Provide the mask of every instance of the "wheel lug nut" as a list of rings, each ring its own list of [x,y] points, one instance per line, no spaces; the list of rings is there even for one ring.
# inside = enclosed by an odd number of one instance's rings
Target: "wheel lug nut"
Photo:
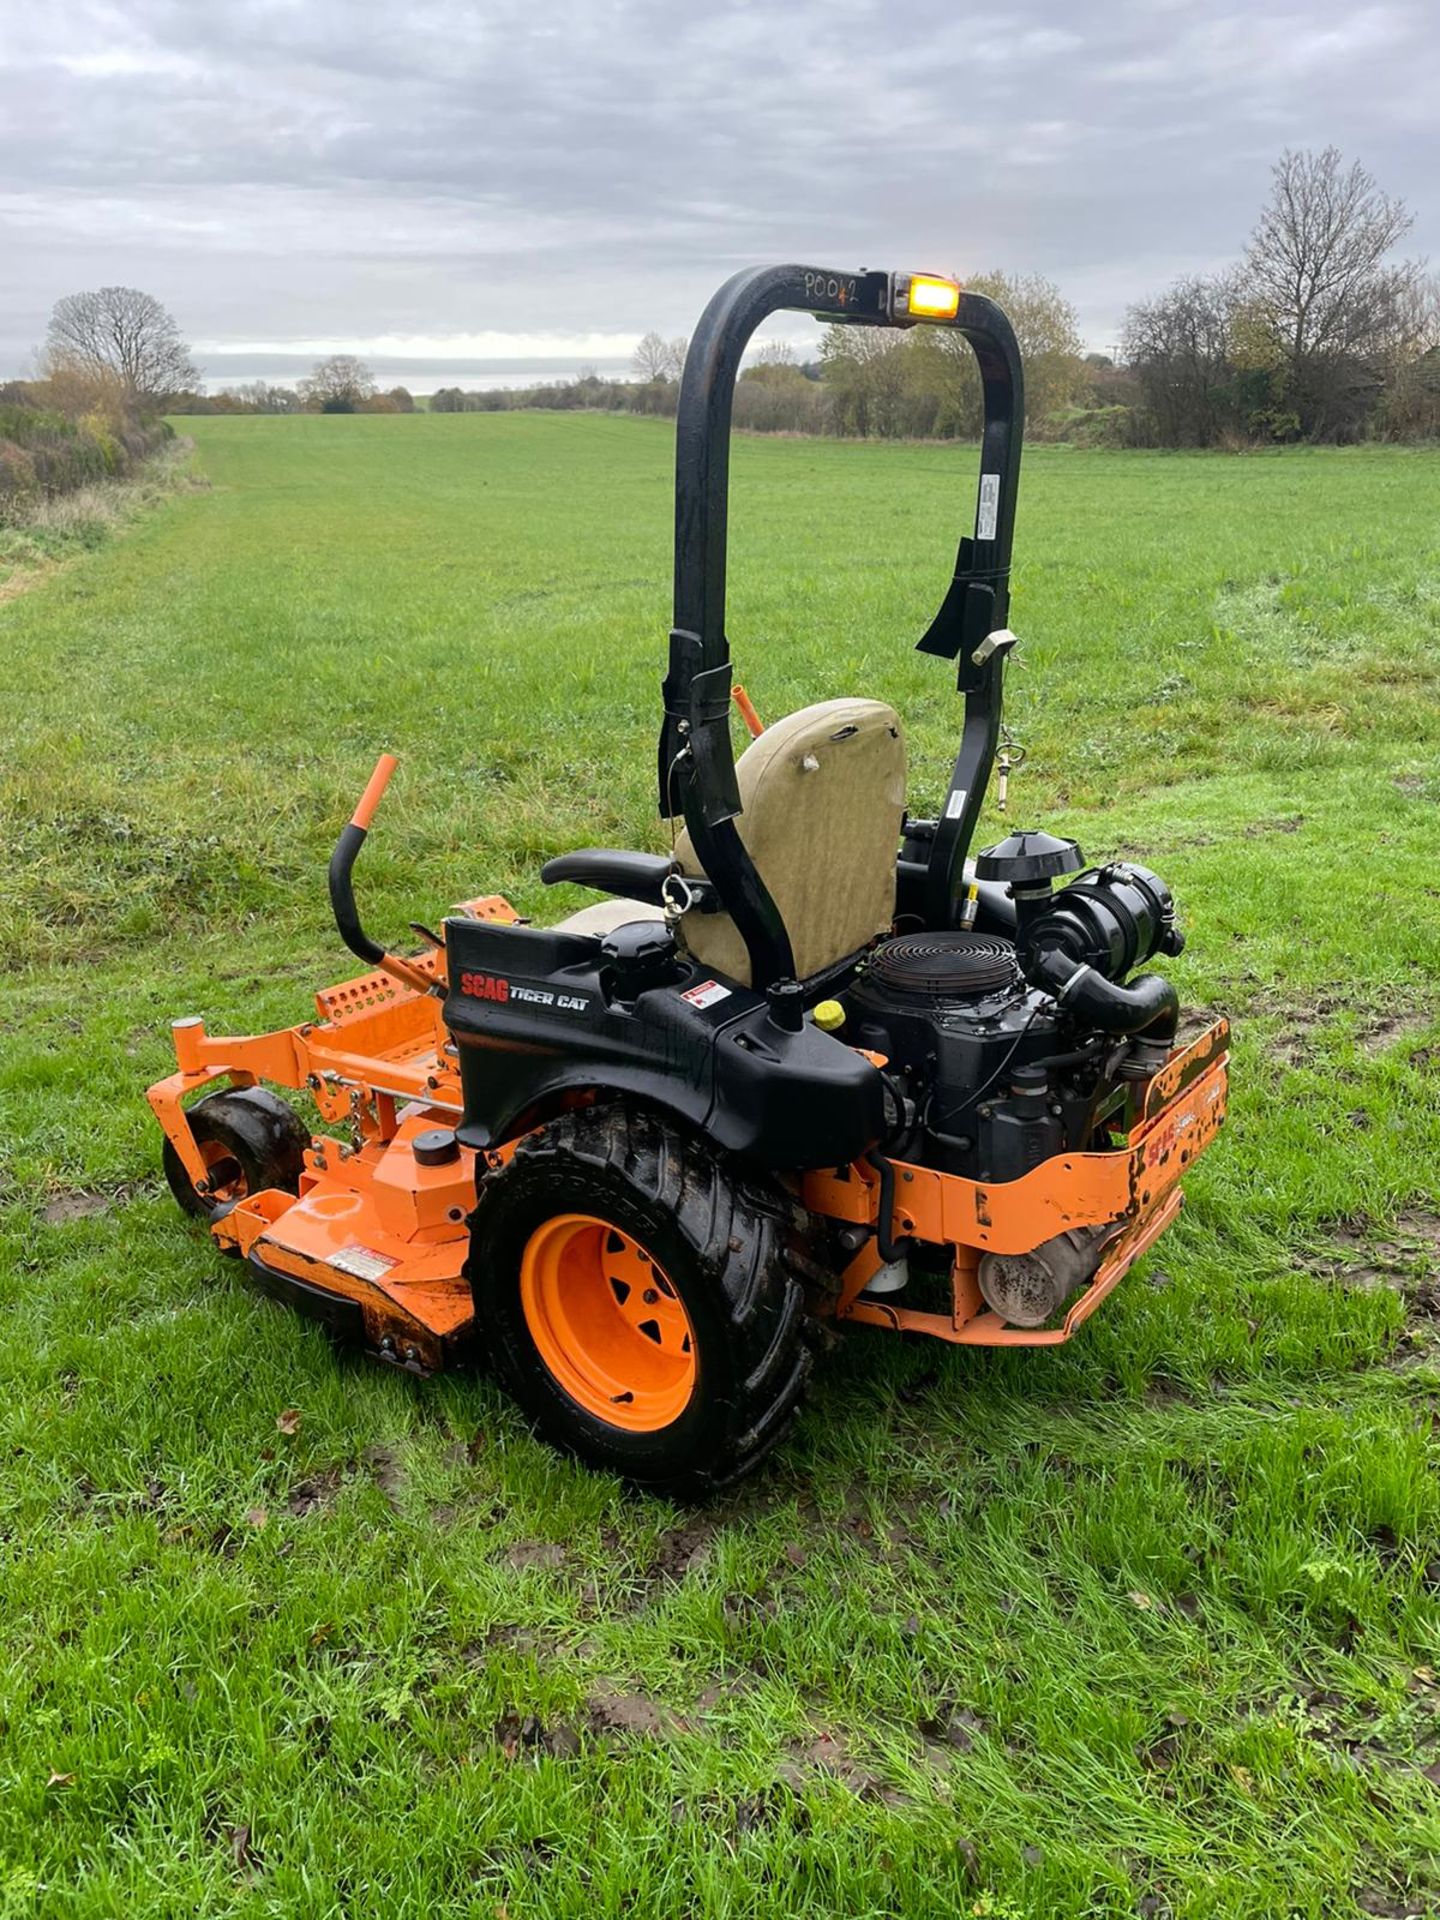
[[[645,1290],[642,1295],[643,1302],[647,1305],[652,1305],[656,1303],[659,1297],[657,1289],[650,1288]]]

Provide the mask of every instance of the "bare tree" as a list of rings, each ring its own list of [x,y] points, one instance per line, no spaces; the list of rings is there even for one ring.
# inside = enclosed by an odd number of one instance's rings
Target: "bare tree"
[[[1414,224],[1404,202],[1382,194],[1372,175],[1357,162],[1343,169],[1341,152],[1332,146],[1319,153],[1286,150],[1274,169],[1272,194],[1254,230],[1246,256],[1247,296],[1269,316],[1296,361],[1316,351],[1355,346],[1364,338],[1384,257]]]
[[[1193,277],[1181,279],[1156,298],[1132,306],[1127,313],[1123,341],[1124,359],[1139,385],[1148,432],[1163,445],[1206,445],[1217,439],[1234,421],[1235,394],[1231,362],[1238,299],[1233,276]]]
[[[1404,300],[1397,303],[1391,318],[1393,328],[1380,353],[1383,387],[1376,414],[1376,429],[1385,437],[1406,439],[1433,438],[1440,434],[1440,278],[1429,274],[1416,277]]]
[[[632,368],[638,379],[645,383],[668,378],[670,359],[670,345],[654,330],[648,332],[639,340],[632,356]]]
[[[666,341],[659,333],[652,330],[640,338],[632,357],[632,369],[640,381],[647,383],[658,381],[679,381],[689,345],[688,338],[682,336]]]
[[[330,413],[351,413],[357,411],[376,394],[376,383],[368,366],[356,357],[342,354],[317,362],[310,375],[300,382],[299,391],[304,405],[311,410]]]
[[[47,332],[47,359],[51,369],[67,368],[116,374],[134,399],[153,404],[198,385],[200,374],[172,316],[156,298],[137,289],[112,286],[62,297],[53,308]]]
[[[1361,163],[1344,164],[1339,150],[1331,145],[1321,152],[1287,150],[1274,168],[1272,192],[1252,235],[1245,260],[1247,312],[1271,335],[1286,399],[1307,435],[1342,435],[1357,430],[1378,392],[1382,377],[1380,361],[1408,331],[1425,271],[1419,262],[1386,265],[1386,257],[1414,224],[1404,201],[1386,195]]]

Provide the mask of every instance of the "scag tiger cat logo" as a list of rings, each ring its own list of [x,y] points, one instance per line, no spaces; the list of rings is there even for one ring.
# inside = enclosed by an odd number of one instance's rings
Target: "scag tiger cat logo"
[[[500,1002],[509,1001],[510,987],[507,979],[476,972],[463,972],[460,977],[460,989],[465,995],[485,1000]]]
[[[460,991],[469,997],[510,1005],[521,1003],[528,1007],[552,1009],[564,1013],[585,1013],[591,1005],[592,998],[589,994],[564,993],[552,988],[511,981],[505,977],[478,972],[462,972],[459,978]]]

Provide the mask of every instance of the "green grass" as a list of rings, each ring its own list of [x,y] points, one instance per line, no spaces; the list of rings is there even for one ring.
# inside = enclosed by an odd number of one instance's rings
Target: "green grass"
[[[580,843],[663,845],[650,791],[669,592],[670,433],[661,424],[587,417],[423,416],[190,422],[214,491],[178,497],[0,611],[2,1057],[0,1061],[0,1915],[321,1915],[1307,1916],[1440,1911],[1439,1691],[1440,1489],[1436,1471],[1440,1000],[1440,456],[1376,450],[1233,459],[1032,451],[1021,496],[1010,719],[1029,751],[1009,817],[1074,832],[1090,856],[1137,854],[1177,887],[1192,943],[1173,971],[1189,1004],[1228,1008],[1236,1022],[1233,1122],[1190,1179],[1187,1215],[1070,1347],[1027,1355],[956,1353],[854,1330],[824,1367],[801,1431],[763,1479],[710,1513],[680,1514],[550,1456],[483,1378],[416,1383],[336,1355],[320,1333],[260,1300],[171,1205],[142,1088],[168,1067],[168,1018],[203,1011],[216,1031],[292,1022],[348,964],[326,919],[328,846],[382,745],[404,757],[359,872],[366,918],[392,935],[484,889],[558,915],[536,878],[545,856]],[[973,495],[973,450],[750,440],[737,446],[730,630],[741,676],[766,716],[835,692],[883,694],[908,715],[916,810],[942,793],[960,714],[944,665],[912,654]]]

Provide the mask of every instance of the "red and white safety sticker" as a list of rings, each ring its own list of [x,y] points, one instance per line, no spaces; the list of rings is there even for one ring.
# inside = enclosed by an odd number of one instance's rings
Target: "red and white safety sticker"
[[[715,1004],[730,996],[732,990],[712,979],[701,982],[686,991],[680,997],[696,1007],[705,1008]]]

